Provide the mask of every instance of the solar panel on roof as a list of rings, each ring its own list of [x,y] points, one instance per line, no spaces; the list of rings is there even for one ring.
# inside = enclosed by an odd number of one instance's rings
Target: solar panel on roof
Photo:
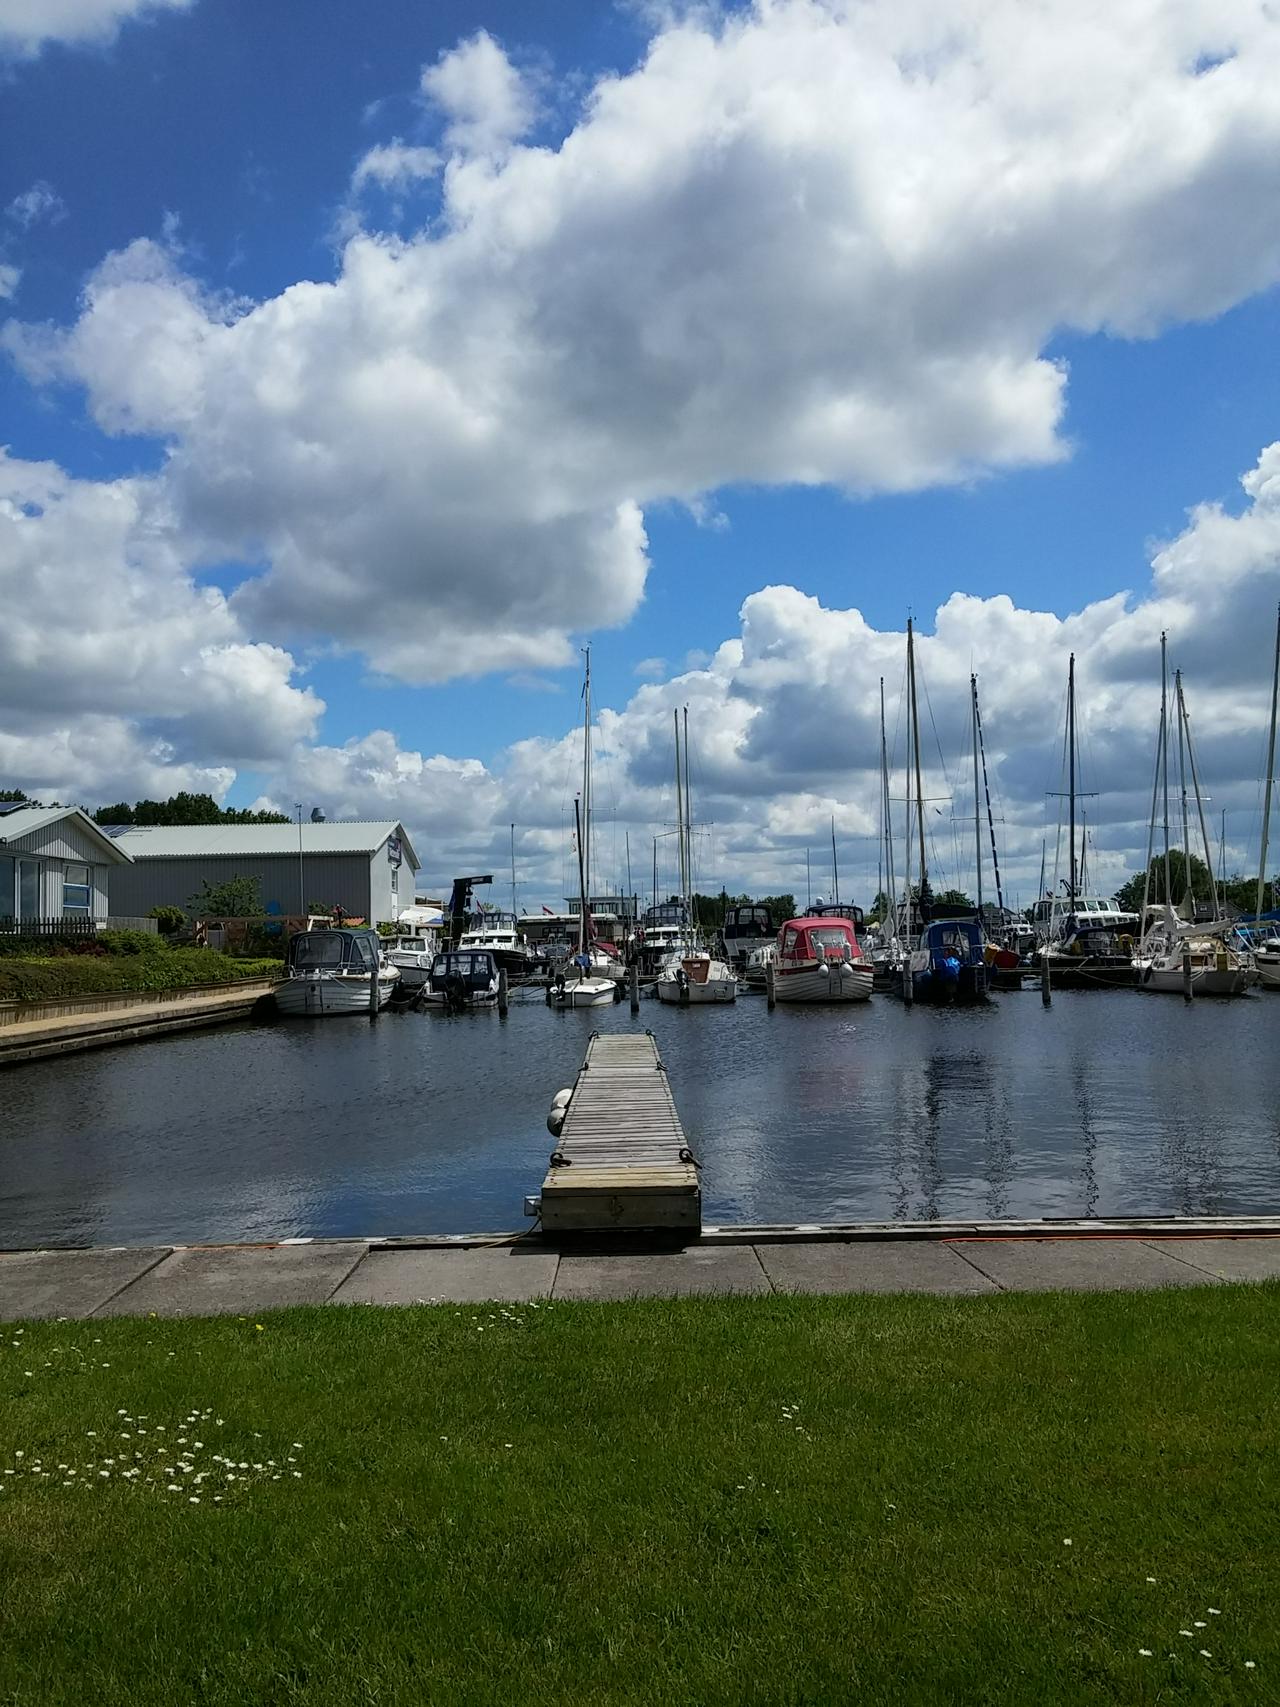
[[[0,816],[5,816],[13,812],[28,809],[31,803],[29,802],[0,802]]]

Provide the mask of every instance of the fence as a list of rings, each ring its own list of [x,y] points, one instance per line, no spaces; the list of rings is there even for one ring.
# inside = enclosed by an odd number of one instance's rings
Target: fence
[[[130,929],[155,933],[158,922],[153,918],[114,916],[99,920],[84,916],[71,915],[62,917],[16,919],[12,916],[0,918],[0,935],[36,938],[87,939],[95,937],[99,929]]]

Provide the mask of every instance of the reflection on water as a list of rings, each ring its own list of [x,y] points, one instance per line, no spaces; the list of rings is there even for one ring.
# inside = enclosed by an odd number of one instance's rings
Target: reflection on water
[[[543,1119],[553,1091],[572,1082],[590,1030],[651,1026],[659,1041],[682,1117],[704,1167],[705,1214],[710,1223],[1194,1213],[1280,1213],[1280,1109],[1272,1081],[1280,998],[1263,995],[1228,1005],[1145,999],[1128,992],[1062,993],[1047,1012],[1033,994],[1008,994],[984,1010],[935,1011],[878,998],[855,1009],[766,1008],[762,998],[741,998],[734,1008],[681,1010],[647,1002],[638,1021],[627,1010],[551,1011],[538,1002],[514,1006],[509,1017],[403,1015],[231,1027],[7,1070],[0,1087],[0,1246],[467,1231],[519,1226],[522,1195],[540,1184],[550,1146]]]

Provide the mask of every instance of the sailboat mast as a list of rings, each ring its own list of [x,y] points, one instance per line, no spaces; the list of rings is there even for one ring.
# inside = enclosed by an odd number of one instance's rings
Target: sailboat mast
[[[1069,838],[1070,860],[1069,891],[1069,910],[1074,914],[1076,907],[1078,880],[1078,870],[1075,837],[1076,807],[1076,734],[1075,711],[1075,660],[1072,652],[1069,661],[1068,698],[1069,799]]]
[[[918,832],[919,840],[921,903],[923,907],[927,872],[923,807],[924,801],[923,792],[915,663],[913,619],[909,617],[907,623],[908,681],[911,734],[914,759]]]
[[[1194,887],[1192,882],[1186,767],[1185,709],[1180,668],[1174,672],[1175,706],[1175,715],[1178,731],[1178,760],[1184,872],[1183,890],[1181,900],[1190,899],[1193,918],[1195,904]]]
[[[1212,852],[1192,739],[1189,716],[1186,710],[1185,699],[1179,672],[1178,687],[1179,704],[1184,731],[1187,755],[1190,765],[1198,819],[1205,855],[1205,863],[1211,900],[1214,904],[1215,919],[1220,916],[1212,862]],[[1188,887],[1190,887],[1190,860],[1188,854]]]
[[[686,854],[684,830],[683,777],[680,755],[680,728],[678,708],[673,708],[673,717],[675,736],[678,863],[681,901],[686,900],[687,892],[686,869]]]
[[[511,841],[511,878],[512,900],[512,913],[514,918],[517,912],[517,894],[515,852],[515,826],[513,822],[510,827]]]
[[[887,746],[884,692],[884,678],[880,678],[880,726],[882,782],[882,806],[884,821],[887,894],[893,920],[892,935],[897,937],[896,914],[897,902],[894,864],[890,785]]]
[[[974,706],[981,763],[994,877],[998,907],[1003,915],[1004,905],[1002,883],[1000,872],[989,781],[985,751],[985,743],[980,708],[974,679]],[[1043,891],[1043,879],[1040,887]]]
[[[831,815],[831,833],[833,864],[833,899],[835,903],[839,903],[839,893],[838,870],[834,815]]]
[[[1274,774],[1277,719],[1277,702],[1280,695],[1280,606],[1278,606],[1270,727],[1264,789],[1264,799],[1261,832],[1260,858],[1255,915],[1260,917],[1264,909],[1266,881],[1266,867]]]
[[[575,823],[577,834],[579,879],[580,883],[579,944],[579,954],[583,956],[586,952],[586,882],[583,851],[582,819],[579,806],[579,801],[575,796]],[[582,969],[578,975],[582,976]]]
[[[692,819],[688,722],[688,706],[683,707],[684,740],[684,794],[686,850],[686,905],[691,927],[696,927],[693,908]]]
[[[1168,908],[1172,905],[1170,841],[1169,826],[1168,743],[1168,711],[1167,635],[1161,632],[1161,717],[1160,762],[1163,815],[1162,827],[1163,833],[1165,903]]]
[[[583,892],[580,931],[583,953],[588,939],[587,909],[590,895],[591,861],[590,856],[591,812],[591,669],[590,646],[584,649],[586,663],[583,692],[584,706],[584,745],[582,806],[580,834],[580,858]]]
[[[979,923],[982,919],[983,897],[983,879],[979,776],[979,743],[977,681],[976,674],[971,674],[971,691],[973,758],[975,849],[977,888],[976,894]]]

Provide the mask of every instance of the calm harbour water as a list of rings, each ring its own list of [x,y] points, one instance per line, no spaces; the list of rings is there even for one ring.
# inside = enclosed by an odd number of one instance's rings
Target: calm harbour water
[[[0,1247],[452,1232],[520,1228],[522,1196],[540,1186],[551,1144],[543,1122],[553,1091],[572,1082],[591,1029],[651,1028],[657,1037],[686,1129],[704,1166],[704,1217],[709,1223],[977,1217],[1280,1212],[1280,1094],[1275,1067],[1280,995],[1195,1004],[1126,992],[1059,993],[1047,1012],[1034,992],[1003,995],[984,1010],[908,1011],[886,996],[850,1009],[768,1009],[760,996],[723,1009],[677,1010],[646,1000],[638,1020],[626,1008],[565,1013],[517,1000],[505,1022],[494,1012],[452,1019],[422,1014],[240,1025],[8,1069],[0,1105]]]

